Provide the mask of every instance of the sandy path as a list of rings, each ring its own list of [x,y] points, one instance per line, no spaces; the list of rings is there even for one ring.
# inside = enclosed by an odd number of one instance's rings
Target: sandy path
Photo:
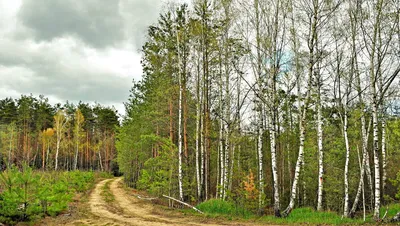
[[[94,215],[94,217],[90,219],[85,219],[73,222],[71,225],[97,225],[112,226],[121,225],[152,226],[175,225],[189,225],[193,226],[202,225],[240,225],[238,224],[208,224],[210,223],[205,224],[197,222],[193,222],[193,219],[186,217],[169,217],[157,214],[152,205],[131,195],[128,195],[126,191],[122,187],[122,178],[116,179],[109,179],[101,181],[97,184],[89,198],[88,205],[89,203],[90,213]],[[113,194],[115,198],[114,204],[120,207],[123,213],[115,213],[110,211],[107,204],[101,195],[102,189],[108,181],[111,181],[110,190]]]

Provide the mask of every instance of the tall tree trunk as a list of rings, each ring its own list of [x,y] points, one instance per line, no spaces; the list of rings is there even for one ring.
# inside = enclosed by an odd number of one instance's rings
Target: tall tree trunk
[[[79,142],[77,138],[76,143],[74,159],[74,164],[73,169],[76,170],[77,170],[78,159],[79,149]]]
[[[320,88],[320,84],[318,84],[317,99],[318,97],[317,104],[317,126],[318,146],[318,151],[319,155],[318,162],[319,166],[318,177],[318,193],[317,210],[320,211],[322,210],[323,188],[324,174],[324,166],[323,161],[324,157],[323,148],[323,132],[322,123],[323,125],[322,118],[322,112]]]
[[[387,167],[386,147],[386,123],[385,119],[382,119],[382,136],[381,140],[382,144],[381,143],[382,151],[381,149],[382,153],[382,195],[384,195],[385,190],[386,186],[387,174],[386,165]]]
[[[379,107],[377,89],[377,83],[375,73],[375,55],[377,40],[378,32],[380,25],[380,18],[382,10],[382,0],[378,0],[376,5],[377,13],[375,20],[372,40],[372,44],[370,52],[370,80],[371,84],[370,85],[372,96],[372,114],[373,136],[373,145],[374,153],[373,151],[374,163],[374,168],[375,190],[375,194],[374,219],[379,221],[380,217],[379,213],[380,209],[380,185],[381,187],[380,179],[381,181],[380,172],[379,147],[378,128],[378,111]]]
[[[60,138],[61,134],[60,136],[58,131],[57,133],[57,138],[56,149],[55,164],[55,169],[57,172],[58,166],[58,159],[60,146],[61,136]]]
[[[11,166],[11,158],[12,148],[13,138],[14,128],[12,124],[11,128],[12,126],[11,131],[10,140],[8,154],[8,168],[12,167]]]
[[[280,211],[280,201],[279,192],[278,171],[277,163],[276,150],[276,134],[275,113],[274,115],[275,110],[273,108],[270,113],[270,127],[269,125],[270,139],[271,159],[271,163],[273,179],[274,197],[274,213],[276,217],[280,217],[281,216]]]
[[[314,71],[314,66],[315,62],[314,51],[316,43],[315,42],[317,38],[317,31],[318,9],[318,4],[314,4],[313,14],[311,19],[312,23],[310,25],[310,37],[308,41],[309,53],[308,76],[308,87],[306,97],[303,108],[300,113],[299,122],[299,132],[300,130],[299,139],[299,149],[298,156],[296,164],[294,177],[291,191],[290,200],[287,208],[283,211],[282,216],[288,216],[293,209],[295,204],[298,180],[299,180],[300,173],[304,160],[304,150],[306,119],[306,115],[308,110],[309,104],[311,97],[311,89]],[[301,95],[300,93],[297,95]]]
[[[178,75],[179,91],[178,122],[178,176],[179,196],[181,201],[183,201],[182,174],[182,97],[183,93],[182,82],[182,73],[180,57],[180,50],[179,33],[177,29],[176,33],[177,39],[178,60]]]
[[[344,175],[345,194],[344,205],[344,217],[348,217],[349,215],[349,181],[348,179],[349,161],[350,155],[349,157],[350,151],[348,136],[348,131],[347,133],[348,127],[348,119],[347,110],[345,106],[343,130],[345,142],[346,154],[345,166]]]
[[[195,152],[196,156],[196,169],[197,189],[197,194],[198,200],[200,199],[201,195],[201,187],[202,181],[200,175],[200,162],[199,164],[200,158],[199,160],[200,155],[200,151],[201,141],[200,137],[201,131],[200,125],[201,121],[201,113],[200,115],[201,109],[201,99],[200,94],[201,96],[200,87],[200,73],[199,64],[198,62],[197,71],[196,90],[197,94],[196,99],[197,97],[196,106],[196,148]]]
[[[225,193],[225,161],[226,155],[224,147],[224,123],[223,116],[224,112],[223,107],[223,93],[222,64],[222,54],[220,50],[219,55],[219,107],[219,113],[220,117],[219,122],[219,171],[219,195],[220,199],[224,199]]]
[[[102,160],[101,153],[100,149],[98,152],[99,162],[101,172],[102,171],[104,171]]]
[[[259,210],[260,212],[264,205],[263,195],[264,197],[264,180],[263,161],[263,141],[262,139],[264,130],[263,129],[263,118],[262,107],[260,110],[258,121],[258,146],[257,144],[258,152],[258,166],[259,192]]]

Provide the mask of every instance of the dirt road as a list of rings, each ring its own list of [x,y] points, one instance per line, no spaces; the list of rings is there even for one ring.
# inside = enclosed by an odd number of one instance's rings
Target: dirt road
[[[193,218],[185,216],[167,215],[163,214],[161,209],[156,208],[150,203],[139,199],[132,195],[127,194],[127,193],[122,186],[122,178],[110,179],[104,180],[97,184],[89,198],[88,203],[89,212],[93,217],[77,220],[67,225],[105,225],[109,226],[124,225],[149,226],[178,225],[187,225],[191,226],[202,225],[244,225],[231,222],[227,223],[223,222],[203,222],[197,218]],[[110,183],[109,188],[114,197],[114,201],[111,203],[107,203],[101,193],[106,183]]]

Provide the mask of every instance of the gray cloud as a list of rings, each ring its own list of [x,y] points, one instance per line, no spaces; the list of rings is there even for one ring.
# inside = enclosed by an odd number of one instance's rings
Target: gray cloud
[[[141,45],[144,43],[148,26],[156,22],[163,4],[162,0],[125,0],[121,2],[121,13],[124,17],[126,22],[127,30],[126,28],[127,35],[136,48],[140,49]]]
[[[103,1],[105,0],[86,0],[82,1],[70,0],[24,0],[20,10],[18,16],[22,23],[27,27],[33,30],[33,34],[37,40],[51,41],[55,38],[65,36],[74,36],[79,38],[86,43],[95,47],[103,47],[115,44],[124,39],[124,21],[119,12],[119,0]]]
[[[0,86],[4,94],[6,89],[11,93],[29,94],[32,93],[36,95],[42,94],[46,96],[53,96],[58,99],[76,102],[80,100],[87,102],[93,102],[97,101],[103,104],[116,105],[126,100],[129,94],[129,90],[131,86],[131,78],[140,76],[140,68],[129,76],[122,76],[111,70],[106,70],[99,68],[89,60],[92,56],[78,51],[73,51],[69,46],[58,43],[37,46],[33,45],[28,42],[22,44],[18,42],[0,42],[0,79],[2,82]]]
[[[43,94],[53,100],[64,102],[68,100],[74,102],[81,100],[90,103],[97,102],[108,105],[114,105],[123,112],[122,102],[127,100],[132,79],[139,80],[141,75],[140,55],[137,51],[145,41],[147,27],[156,22],[164,2],[160,0],[21,0],[21,6],[13,1],[5,2],[0,1],[0,7],[7,8],[12,5],[13,11],[5,10],[5,14],[0,14],[0,99],[10,96],[17,97],[21,94]]]
[[[24,26],[31,30],[37,41],[51,41],[58,37],[73,36],[79,38],[87,44],[96,48],[101,48],[115,45],[125,40],[133,43],[136,50],[140,48],[144,41],[147,27],[157,20],[163,2],[159,0],[86,0],[82,1],[70,0],[24,0],[22,5],[18,13],[18,17]]]

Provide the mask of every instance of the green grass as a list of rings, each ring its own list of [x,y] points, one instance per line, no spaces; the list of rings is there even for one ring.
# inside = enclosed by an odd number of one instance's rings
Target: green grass
[[[396,214],[400,212],[400,203],[394,203],[396,204],[391,204],[387,206],[381,207],[380,212],[380,217],[382,218],[384,215],[386,211],[386,209],[388,210],[385,220],[393,218]]]
[[[250,211],[243,209],[245,208],[235,206],[233,203],[216,199],[212,199],[198,205],[197,208],[205,213],[209,216],[215,217],[218,216],[237,217],[241,217],[246,219],[252,217],[253,215]]]
[[[310,208],[297,208],[292,211],[290,215],[286,218],[276,218],[273,216],[262,216],[259,220],[266,223],[285,224],[313,224],[317,225],[321,224],[338,225],[343,224],[347,225],[362,224],[364,223],[362,219],[355,219],[343,218],[335,212],[318,212]]]
[[[254,221],[263,224],[287,224],[296,225],[300,224],[313,225],[360,225],[364,224],[373,225],[377,222],[373,220],[371,212],[367,214],[365,223],[363,220],[362,215],[355,219],[344,218],[339,214],[335,212],[318,212],[311,208],[295,208],[287,218],[277,218],[271,215],[268,215],[260,217],[241,207],[236,207],[233,203],[216,199],[212,199],[197,205],[197,208],[204,212],[206,216],[214,218],[221,217],[230,220],[239,220],[241,219]],[[381,207],[381,219],[384,215],[387,208],[389,208],[385,219],[385,223],[400,211],[400,204],[390,204],[392,205]]]

